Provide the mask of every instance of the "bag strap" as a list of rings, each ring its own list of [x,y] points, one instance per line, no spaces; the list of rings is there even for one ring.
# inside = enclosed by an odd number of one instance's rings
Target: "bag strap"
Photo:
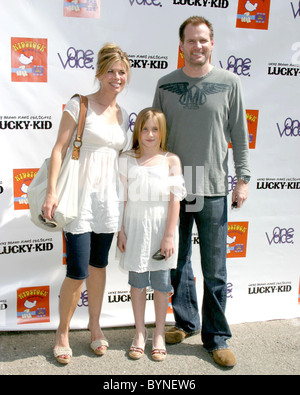
[[[73,143],[73,148],[72,159],[77,160],[79,159],[81,144],[82,146],[82,137],[85,124],[86,116],[88,105],[88,100],[86,96],[78,95],[80,94],[76,94],[72,96],[72,98],[77,97],[79,97],[80,101],[80,108],[76,139],[75,139]]]

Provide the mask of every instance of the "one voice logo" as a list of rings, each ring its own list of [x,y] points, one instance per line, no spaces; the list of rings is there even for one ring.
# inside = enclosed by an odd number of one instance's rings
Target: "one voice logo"
[[[129,2],[131,6],[135,5],[142,6],[157,6],[162,7],[162,2],[159,0],[129,0]]]
[[[233,55],[231,55],[227,60],[227,64],[223,66],[222,62],[220,60],[219,63],[221,68],[227,68],[225,69],[231,71],[234,73],[240,76],[245,76],[250,77],[251,59],[247,58],[238,58]]]
[[[77,49],[73,47],[69,47],[66,53],[66,57],[64,60],[62,57],[58,52],[58,56],[63,68],[65,69],[68,67],[72,69],[94,69],[93,63],[94,59],[94,53],[91,49],[85,50],[81,49]]]
[[[266,232],[265,232],[269,245],[276,244],[276,245],[289,244],[294,244],[294,232],[295,232],[294,228],[290,227],[291,228],[282,228],[278,226],[276,226],[273,230],[272,234],[270,235]]]
[[[280,126],[279,123],[276,123],[280,138],[285,137],[299,137],[300,135],[300,121],[296,119],[295,120],[289,117],[285,119],[283,126]]]
[[[292,3],[291,1],[291,6],[294,19],[297,19],[295,18],[300,17],[300,1],[298,1],[298,9],[296,4],[295,6],[293,1]],[[297,2],[296,3],[297,5]]]

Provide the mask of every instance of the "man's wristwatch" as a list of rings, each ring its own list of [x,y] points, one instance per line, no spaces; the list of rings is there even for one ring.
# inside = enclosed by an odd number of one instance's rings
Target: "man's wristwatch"
[[[238,177],[238,179],[243,181],[244,183],[248,184],[251,178],[250,176],[245,175],[243,176]]]

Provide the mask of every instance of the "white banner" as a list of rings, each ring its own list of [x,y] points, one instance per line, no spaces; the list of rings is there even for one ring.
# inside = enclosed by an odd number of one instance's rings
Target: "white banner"
[[[56,329],[58,322],[58,302],[60,287],[65,275],[65,253],[63,236],[59,233],[47,233],[34,226],[30,220],[27,199],[27,188],[45,158],[49,156],[56,138],[63,106],[74,93],[88,94],[96,90],[95,69],[98,51],[106,42],[116,42],[129,56],[132,69],[132,77],[129,85],[120,96],[119,102],[130,115],[130,134],[138,112],[145,107],[151,106],[157,79],[182,65],[179,49],[178,28],[185,19],[193,15],[203,15],[213,23],[215,31],[215,44],[211,63],[238,74],[242,82],[247,110],[252,177],[249,187],[249,198],[242,209],[229,212],[228,239],[228,293],[227,316],[230,324],[234,323],[300,317],[300,272],[299,263],[300,241],[300,123],[299,103],[300,73],[300,1],[258,0],[54,0],[12,0],[1,2],[0,25],[0,76],[1,80],[0,117],[0,331]],[[105,296],[101,321],[103,327],[124,326],[134,324],[126,273],[119,271],[114,240],[110,255]],[[71,324],[71,328],[86,328],[88,319],[86,290],[84,290]],[[202,278],[196,229],[193,235],[193,264],[200,305],[202,296]],[[148,295],[146,322],[154,322],[154,309],[151,291]],[[230,174],[228,182],[231,192],[236,182],[230,149]],[[168,321],[173,322],[172,308],[170,304]]]

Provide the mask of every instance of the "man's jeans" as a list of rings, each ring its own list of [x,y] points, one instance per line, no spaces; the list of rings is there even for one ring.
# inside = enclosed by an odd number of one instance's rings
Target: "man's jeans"
[[[227,197],[204,197],[203,207],[199,212],[186,212],[186,208],[191,207],[186,201],[181,202],[180,221],[180,236],[179,245],[178,268],[171,271],[172,284],[174,291],[172,302],[176,327],[181,329],[188,333],[200,330],[200,318],[198,310],[195,282],[191,261],[192,247],[192,231],[194,219],[197,227],[200,244],[201,262],[204,281],[204,290],[202,310],[202,325],[201,332],[203,345],[209,352],[218,349],[227,348],[226,341],[232,336],[225,315],[225,311],[227,295],[226,246],[227,242]]]

